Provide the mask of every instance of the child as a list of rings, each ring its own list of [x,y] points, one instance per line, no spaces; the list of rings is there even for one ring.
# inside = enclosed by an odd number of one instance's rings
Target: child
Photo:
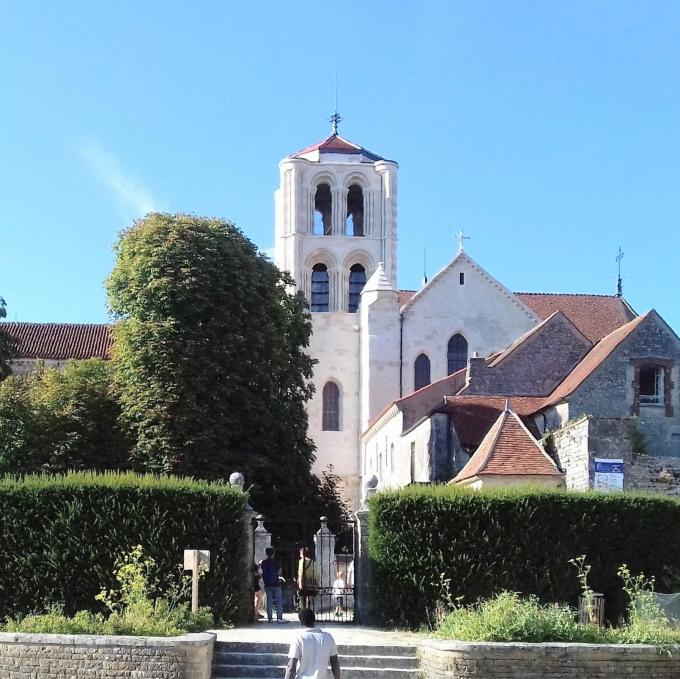
[[[333,593],[336,605],[335,610],[335,617],[341,617],[343,614],[343,597],[345,590],[345,582],[342,576],[342,572],[338,570],[336,574],[336,578],[333,584]]]

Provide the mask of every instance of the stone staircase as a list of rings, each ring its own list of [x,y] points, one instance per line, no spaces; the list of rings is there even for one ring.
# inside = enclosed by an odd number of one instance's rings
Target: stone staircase
[[[216,642],[214,656],[213,679],[284,679],[287,662],[288,644],[277,643]],[[418,679],[419,675],[417,652],[416,646],[395,645],[391,646],[361,645],[338,645],[342,679]],[[332,679],[330,668],[327,675]]]

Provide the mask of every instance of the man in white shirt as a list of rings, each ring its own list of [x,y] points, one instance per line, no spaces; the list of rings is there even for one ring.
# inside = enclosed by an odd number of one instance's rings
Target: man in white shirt
[[[328,633],[315,627],[315,615],[311,609],[304,608],[299,611],[300,622],[304,628],[290,647],[288,655],[289,660],[286,671],[285,679],[326,679],[328,666],[330,664],[334,679],[340,679],[340,669],[336,644],[332,636]]]

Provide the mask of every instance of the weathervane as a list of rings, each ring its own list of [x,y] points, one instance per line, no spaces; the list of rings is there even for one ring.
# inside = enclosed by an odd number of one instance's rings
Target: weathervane
[[[459,253],[464,251],[464,240],[466,240],[470,239],[470,237],[464,235],[464,232],[461,228],[459,232],[455,237],[458,242],[458,251]]]
[[[622,288],[621,265],[621,261],[624,255],[623,249],[619,246],[617,255],[616,259],[618,266],[617,292],[617,296],[620,297],[622,296]]]

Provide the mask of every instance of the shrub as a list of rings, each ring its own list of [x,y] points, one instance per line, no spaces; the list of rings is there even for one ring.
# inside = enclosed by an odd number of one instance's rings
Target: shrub
[[[147,572],[156,597],[170,593],[180,579],[184,548],[202,548],[211,550],[211,569],[205,576],[201,589],[201,604],[210,606],[218,622],[241,618],[240,599],[245,544],[242,517],[246,495],[225,485],[175,478],[132,474],[79,472],[55,477],[36,475],[20,479],[5,477],[0,479],[0,514],[3,518],[0,539],[0,619],[44,612],[51,606],[63,607],[63,614],[69,617],[82,610],[97,613],[103,612],[104,606],[94,600],[102,587],[108,590],[116,588],[114,571],[117,558],[140,544],[153,562]]]
[[[462,603],[471,604],[507,590],[535,596],[542,602],[561,602],[576,605],[579,592],[578,580],[567,562],[576,555],[585,554],[592,570],[589,576],[593,589],[606,595],[606,618],[616,623],[627,606],[616,571],[621,563],[627,563],[632,571],[653,574],[661,591],[678,587],[667,574],[676,572],[680,562],[680,502],[669,498],[635,494],[580,493],[522,488],[480,492],[461,488],[429,486],[380,493],[371,500],[370,546],[377,608],[385,623],[414,628],[428,621],[446,591],[452,601],[461,597]]]

